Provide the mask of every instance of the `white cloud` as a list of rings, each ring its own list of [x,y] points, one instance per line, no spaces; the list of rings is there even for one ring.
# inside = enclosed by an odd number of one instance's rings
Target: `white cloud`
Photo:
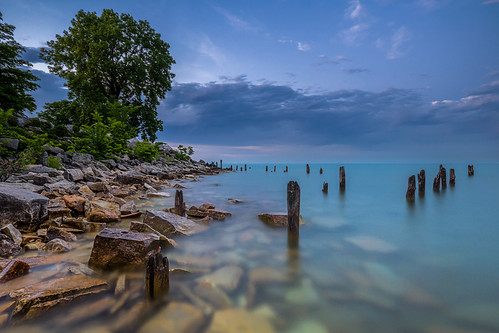
[[[232,27],[236,29],[245,31],[254,32],[256,31],[256,29],[246,21],[243,19],[235,15],[224,9],[220,8],[216,8],[227,20]]]
[[[405,53],[403,46],[411,39],[411,35],[409,31],[403,26],[394,32],[392,36],[390,37],[388,41],[379,37],[376,41],[376,47],[380,49],[384,49],[386,52],[386,59],[394,59],[401,58]]]
[[[298,42],[297,43],[297,49],[301,51],[309,51],[311,49],[309,44]]]
[[[226,58],[222,51],[214,44],[208,36],[205,36],[201,42],[200,42],[198,50],[203,56],[206,56],[212,59],[216,64],[220,66],[224,64],[226,62]]]
[[[364,15],[364,7],[361,5],[360,0],[350,0],[350,4],[345,13],[346,18],[353,19],[351,20],[357,19]]]
[[[50,72],[47,64],[43,62],[32,63],[33,66],[32,69],[35,70],[41,71],[49,74]]]
[[[360,23],[340,32],[340,36],[344,41],[345,43],[349,44],[354,45],[358,43],[358,41],[368,29],[369,25],[365,23]]]

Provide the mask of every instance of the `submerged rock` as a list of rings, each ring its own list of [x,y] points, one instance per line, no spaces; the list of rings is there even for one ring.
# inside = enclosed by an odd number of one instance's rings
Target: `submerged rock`
[[[0,227],[11,223],[18,229],[22,231],[29,232],[34,231],[43,220],[47,217],[48,211],[48,203],[49,199],[41,195],[25,190],[0,187]]]
[[[122,215],[128,215],[137,212],[137,208],[134,201],[133,200],[127,202],[120,207],[120,211]]]
[[[279,227],[287,227],[288,225],[288,217],[286,213],[263,213],[258,215],[259,219],[266,224],[270,226]],[[300,216],[300,225],[304,224],[302,216]]]
[[[243,332],[248,333],[252,332],[265,333],[271,333],[276,332],[267,318],[257,314],[249,312],[243,309],[235,309],[228,309],[216,312],[213,317],[211,324],[206,332],[209,333],[234,332]]]
[[[57,227],[51,226],[47,229],[46,238],[49,241],[56,239],[61,239],[65,241],[76,241],[77,239],[75,235],[70,232],[67,231]]]
[[[55,238],[44,245],[41,249],[42,251],[49,252],[65,252],[70,250],[73,248],[67,242],[59,238]]]
[[[179,216],[173,213],[155,210],[147,210],[144,219],[144,223],[149,225],[155,230],[168,237],[169,236],[177,234],[184,235],[191,235],[196,233],[202,231],[206,230],[206,226],[197,223],[184,217]]]
[[[198,332],[205,322],[205,318],[202,312],[195,307],[187,303],[179,302],[172,302],[146,323],[139,331],[141,333],[154,333],[158,332],[167,333],[181,333]]]
[[[219,269],[208,275],[199,278],[198,281],[211,283],[227,291],[231,291],[235,290],[238,286],[243,272],[242,268],[235,266],[226,266]]]
[[[29,264],[20,260],[12,260],[0,273],[0,283],[3,283],[16,278],[20,276],[24,275],[28,273],[30,268]]]
[[[122,229],[116,229],[106,228],[96,236],[93,246],[89,261],[89,266],[104,270],[108,270],[133,266],[141,266],[145,264],[148,257],[160,249],[160,240],[159,236],[152,234],[137,233]]]
[[[219,288],[211,282],[203,281],[197,284],[194,290],[195,294],[210,304],[217,309],[223,309],[231,307],[232,303],[226,293]]]
[[[374,237],[366,236],[360,235],[362,236],[357,236],[346,238],[346,241],[364,250],[368,251],[384,253],[390,253],[396,251],[397,249],[395,246],[380,239]]]

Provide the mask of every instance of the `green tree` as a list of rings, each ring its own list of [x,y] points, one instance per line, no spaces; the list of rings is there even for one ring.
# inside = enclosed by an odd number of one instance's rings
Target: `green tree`
[[[31,65],[28,61],[23,60],[21,57],[25,50],[13,37],[15,28],[14,26],[3,22],[3,17],[0,11],[0,108],[7,110],[12,109],[14,114],[18,115],[22,114],[24,110],[34,111],[36,107],[34,99],[28,92],[38,89],[38,84],[34,83],[39,79],[28,70]]]
[[[67,80],[69,99],[77,104],[82,115],[80,119],[90,120],[95,109],[105,117],[107,116],[100,108],[108,102],[120,102],[127,106],[139,106],[129,117],[131,126],[136,127],[143,138],[148,138],[153,142],[156,138],[156,132],[162,130],[162,122],[158,119],[157,108],[160,99],[164,98],[167,91],[171,90],[171,83],[174,76],[170,68],[175,62],[169,52],[169,44],[162,40],[160,35],[145,21],[137,21],[129,14],[119,14],[110,9],[104,9],[100,17],[94,12],[79,11],[68,30],[61,35],[56,35],[56,39],[48,42],[48,48],[42,50],[42,57],[49,65],[50,71]]]

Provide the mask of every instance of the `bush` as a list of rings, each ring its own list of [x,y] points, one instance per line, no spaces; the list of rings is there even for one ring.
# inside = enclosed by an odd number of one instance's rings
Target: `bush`
[[[143,161],[151,163],[153,160],[159,156],[159,147],[155,144],[153,144],[145,140],[141,142],[137,142],[137,144],[135,148],[134,149],[133,153],[135,157]]]
[[[187,147],[183,147],[183,145],[179,145],[177,148],[177,150],[175,153],[175,158],[181,160],[185,161],[189,161],[190,159],[190,154],[191,156],[194,152],[193,148],[190,146],[186,148]]]
[[[51,168],[58,169],[60,169],[61,165],[61,161],[58,157],[52,156],[48,156],[47,161],[47,166]]]

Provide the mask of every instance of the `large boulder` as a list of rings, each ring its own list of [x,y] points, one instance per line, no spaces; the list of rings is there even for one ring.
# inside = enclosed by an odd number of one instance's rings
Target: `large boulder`
[[[121,214],[119,205],[117,203],[100,200],[93,200],[85,202],[85,216],[88,221],[95,222],[107,222],[105,223],[113,222],[117,222],[121,221]]]
[[[48,176],[53,177],[55,177],[59,175],[59,173],[57,169],[52,168],[45,166],[37,165],[35,165],[31,167],[25,172],[32,173],[39,173],[48,174]]]
[[[191,220],[169,212],[154,210],[147,210],[144,219],[144,223],[149,225],[155,230],[168,237],[174,235],[178,234],[183,235],[191,235],[196,233],[202,231],[206,230],[206,226],[197,223]]]
[[[120,183],[123,184],[127,185],[132,184],[143,184],[145,180],[145,175],[139,172],[135,171],[130,171],[132,172],[127,172],[120,175],[117,175],[115,180]]]
[[[160,239],[158,235],[132,232],[124,229],[116,229],[106,228],[96,236],[93,246],[89,261],[89,266],[99,269],[106,270],[110,270],[118,268],[122,268],[145,265],[149,256],[153,254],[160,249]]]
[[[4,188],[0,187],[0,227],[7,225],[11,223],[19,230],[27,232],[33,232],[48,215],[48,205],[49,199],[41,195],[25,190],[9,188]]]
[[[66,169],[63,175],[66,180],[73,182],[83,181],[84,177],[84,173],[79,169]]]
[[[2,146],[12,150],[17,151],[19,145],[19,141],[18,139],[6,138],[0,138],[0,146]]]
[[[50,192],[59,190],[63,190],[68,192],[72,192],[78,190],[78,186],[75,184],[66,180],[62,180],[52,184],[45,184],[44,186],[46,190]]]
[[[14,183],[0,182],[0,188],[9,188],[25,190],[30,191],[28,192],[41,193],[44,189],[44,187],[29,183]]]
[[[15,244],[20,245],[21,245],[23,238],[22,240],[22,235],[20,231],[15,228],[12,224],[9,224],[5,226],[1,228],[0,227],[0,232],[10,238]]]
[[[80,196],[72,195],[67,195],[63,197],[63,199],[67,207],[77,212],[81,213],[85,212],[84,211],[86,199]]]

